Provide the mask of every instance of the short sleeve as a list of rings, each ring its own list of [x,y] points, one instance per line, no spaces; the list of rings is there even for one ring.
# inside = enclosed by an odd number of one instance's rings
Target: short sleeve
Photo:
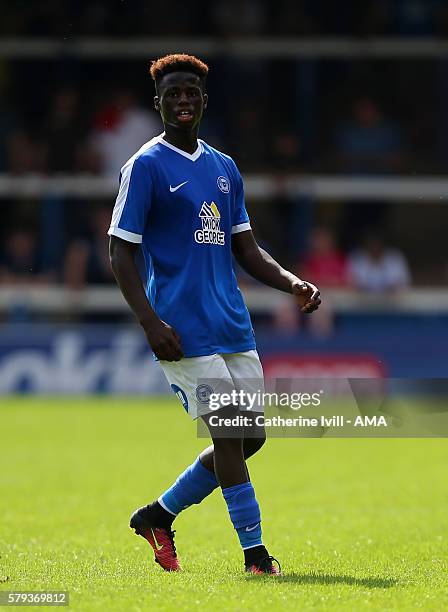
[[[234,183],[236,188],[235,195],[231,234],[233,234],[249,230],[251,229],[249,217],[245,205],[244,189],[242,177],[235,164],[234,165]]]
[[[149,170],[141,160],[137,158],[129,161],[122,169],[120,176],[120,184],[118,194],[112,216],[111,224],[108,234],[112,236],[116,236],[124,240],[135,243],[141,243],[148,215],[151,205],[152,186]]]

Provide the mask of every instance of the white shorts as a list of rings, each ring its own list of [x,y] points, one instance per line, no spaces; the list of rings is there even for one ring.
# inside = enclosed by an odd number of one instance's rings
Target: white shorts
[[[262,396],[264,392],[264,380],[262,366],[256,349],[245,352],[228,354],[215,354],[207,356],[184,358],[176,362],[163,361],[159,362],[173,391],[178,397],[187,413],[194,419],[214,411],[210,406],[210,396],[219,396],[226,394],[236,397],[235,393],[241,398],[243,393],[244,398],[252,397],[250,410],[257,412],[263,412]],[[247,408],[249,404],[244,405],[239,402],[240,408]]]

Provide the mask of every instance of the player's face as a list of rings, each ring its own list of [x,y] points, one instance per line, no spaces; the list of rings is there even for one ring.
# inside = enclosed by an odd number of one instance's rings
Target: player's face
[[[160,112],[164,125],[169,125],[178,129],[189,131],[197,127],[202,117],[203,111],[206,107],[207,103],[207,94],[203,93],[201,78],[193,73],[183,72],[174,72],[165,75],[159,84],[158,90],[159,95],[154,98],[155,108]]]

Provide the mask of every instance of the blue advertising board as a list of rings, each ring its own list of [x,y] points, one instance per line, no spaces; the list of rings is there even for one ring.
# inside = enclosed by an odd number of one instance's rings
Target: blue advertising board
[[[81,394],[100,393],[123,394],[158,394],[171,392],[161,370],[153,356],[139,327],[135,325],[70,325],[15,324],[1,326],[0,331],[0,394],[23,393],[50,394]],[[442,378],[448,377],[448,326],[446,317],[425,317],[394,320],[393,316],[382,320],[372,317],[363,321],[353,319],[340,322],[333,333],[327,338],[314,337],[309,334],[282,334],[278,332],[258,330],[257,335],[258,348],[262,360],[277,372],[276,363],[282,364],[305,376],[316,377],[338,377],[349,367],[348,377]]]

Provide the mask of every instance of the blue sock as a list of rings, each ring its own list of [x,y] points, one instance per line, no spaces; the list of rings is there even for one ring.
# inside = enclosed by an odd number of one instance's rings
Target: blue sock
[[[214,473],[203,466],[198,458],[195,462],[191,465],[180,475],[172,486],[164,493],[160,497],[158,501],[163,508],[175,516],[188,507],[193,504],[198,504],[216,488],[218,487],[218,483]]]
[[[251,481],[241,484],[226,488],[222,490],[224,498],[227,504],[230,517],[239,538],[243,550],[262,545],[261,519],[259,506],[255,497],[255,493]]]

